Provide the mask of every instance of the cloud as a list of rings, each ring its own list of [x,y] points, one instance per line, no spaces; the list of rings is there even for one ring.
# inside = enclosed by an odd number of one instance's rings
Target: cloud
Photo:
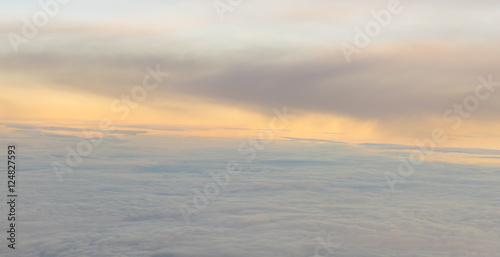
[[[154,1],[151,6],[141,7],[154,12],[148,16],[134,11],[138,3],[127,2],[111,16],[103,15],[103,9],[93,18],[75,12],[77,5],[90,13],[88,6],[78,3],[61,13],[62,17],[40,34],[40,38],[18,54],[7,51],[2,52],[1,77],[16,80],[20,87],[52,87],[62,91],[84,92],[102,96],[115,97],[133,85],[140,85],[146,66],[159,64],[171,73],[170,81],[154,92],[162,103],[176,97],[196,97],[198,101],[215,102],[225,105],[262,111],[282,104],[299,111],[323,113],[348,116],[363,120],[394,121],[408,116],[420,118],[441,116],[446,109],[474,92],[478,76],[492,73],[497,81],[500,74],[492,69],[500,64],[496,47],[498,40],[493,26],[498,5],[491,1],[468,2],[460,1],[453,5],[433,2],[405,3],[405,12],[393,20],[386,33],[382,34],[351,63],[346,62],[338,44],[351,41],[355,35],[352,28],[364,25],[370,17],[370,11],[386,7],[387,1],[354,1],[348,3],[323,1],[292,1],[286,5],[268,1],[246,2],[231,13],[232,21],[221,23],[210,4],[202,5],[196,2]],[[500,109],[498,94],[482,104],[474,119],[490,120]],[[193,22],[189,28],[174,30],[170,29],[183,23],[178,20]],[[145,18],[131,26],[124,18],[128,16]],[[4,28],[13,25],[11,17],[1,21]],[[451,15],[462,17],[466,14],[467,19],[446,19]],[[248,22],[249,17],[261,17],[260,21]],[[442,13],[444,5],[447,11],[446,18]],[[421,20],[423,13],[429,18]],[[164,11],[165,15],[155,16]],[[136,32],[146,30],[146,34]],[[253,37],[258,33],[263,37]],[[200,16],[195,16],[188,9]]]
[[[47,131],[52,131],[75,132],[85,132],[83,131],[92,132],[104,132],[100,130],[87,129],[83,128],[68,127],[46,126],[31,125],[23,124],[3,124],[9,128],[22,129],[34,130]],[[142,134],[147,133],[147,130],[123,130],[115,129],[115,130],[103,131],[107,132],[115,134],[132,135]]]
[[[201,189],[213,179],[206,170],[223,171],[228,160],[245,161],[237,153],[237,142],[219,141],[216,147],[199,147],[214,139],[171,137],[167,143],[162,136],[135,135],[120,143],[106,142],[60,184],[52,173],[49,158],[64,150],[65,142],[33,135],[32,138],[17,138],[21,153],[29,151],[33,158],[25,158],[25,154],[18,155],[24,167],[31,167],[23,173],[23,230],[23,245],[18,256],[162,256],[191,257],[203,255],[209,257],[250,256],[313,256],[318,237],[326,239],[329,234],[340,245],[334,250],[338,256],[409,256],[422,255],[491,256],[498,251],[500,211],[494,201],[498,198],[498,171],[493,167],[436,162],[427,162],[393,193],[388,189],[383,173],[397,169],[397,156],[364,151],[360,148],[344,144],[315,144],[286,140],[278,140],[261,153],[254,162],[243,165],[243,172],[230,178],[229,184],[198,214],[192,216],[192,224],[187,227],[178,209],[179,202],[189,204],[194,196],[193,188]],[[148,144],[147,136],[154,142],[164,142],[153,146]],[[46,148],[47,142],[57,142],[56,147]],[[154,167],[155,172],[146,172],[149,166]],[[187,172],[195,169],[202,172]]]
[[[19,149],[17,157],[20,197],[19,246],[16,256],[105,256],[198,257],[313,256],[319,238],[333,237],[337,257],[496,256],[500,249],[500,171],[494,162],[500,150],[475,147],[438,147],[436,151],[445,154],[466,153],[481,161],[463,166],[458,159],[426,161],[392,193],[384,176],[387,172],[398,173],[399,154],[416,148],[403,144],[349,144],[355,136],[350,135],[366,128],[367,132],[358,136],[365,142],[376,137],[371,125],[391,135],[391,140],[377,142],[392,142],[394,127],[405,127],[408,134],[428,125],[427,120],[442,120],[442,113],[475,92],[478,76],[492,74],[495,81],[500,81],[498,43],[498,2],[493,0],[472,1],[405,1],[405,10],[350,63],[346,62],[338,44],[355,40],[355,26],[362,27],[372,18],[370,13],[385,8],[387,0],[363,1],[292,0],[285,2],[262,0],[244,1],[220,23],[211,1],[72,1],[16,55],[6,39],[0,43],[0,77],[2,118],[9,120],[19,112],[33,118],[44,118],[38,123],[4,122],[0,128],[6,135],[1,140],[3,146],[16,142]],[[141,106],[134,124],[117,124],[116,136],[108,135],[60,184],[51,163],[66,161],[68,148],[78,146],[80,127],[93,127],[87,123],[58,123],[56,118],[84,118],[73,113],[100,116],[109,109],[109,103],[143,82],[145,67],[158,65],[172,75]],[[312,134],[327,129],[316,124],[331,123],[340,131],[338,140],[286,134],[259,152],[255,161],[249,162],[238,153],[239,139],[195,136],[157,135],[161,132],[214,131],[251,132],[277,106],[285,106],[306,123],[310,117],[326,117],[287,130],[310,128]],[[211,172],[223,172],[229,160],[240,162],[243,172],[230,176],[227,187],[221,188],[206,207],[192,217],[188,226],[179,212],[179,203],[193,205],[193,198],[215,182]],[[37,11],[36,3],[9,2],[0,20],[0,31],[20,33],[23,18]],[[474,131],[494,134],[500,109],[499,94],[494,94],[469,120],[470,130],[488,128],[492,131]],[[157,123],[146,125],[143,117]],[[352,127],[349,119],[360,121]],[[1,246],[0,255],[8,254]]]
[[[462,153],[482,155],[500,155],[500,150],[493,149],[473,148],[465,148],[443,147],[435,147],[433,151],[437,152],[446,153]],[[371,148],[377,149],[392,150],[417,150],[420,148],[417,146],[404,145],[390,144],[385,144],[365,143],[361,143],[360,146],[365,146]]]
[[[155,97],[167,101],[176,95],[197,97],[198,101],[216,101],[221,104],[238,106],[255,110],[268,110],[276,106],[287,106],[298,111],[323,113],[349,116],[359,119],[393,121],[407,116],[422,117],[434,116],[441,117],[446,110],[463,101],[466,96],[474,95],[478,76],[492,74],[496,82],[500,76],[488,67],[499,66],[492,57],[493,49],[483,45],[479,50],[476,45],[467,46],[406,44],[393,46],[394,50],[375,53],[367,53],[364,59],[348,64],[337,54],[326,57],[309,52],[312,57],[299,50],[295,60],[288,60],[286,51],[273,52],[270,48],[254,52],[249,48],[245,52],[225,53],[229,58],[220,62],[221,56],[183,59],[177,55],[160,55],[156,57],[111,57],[95,59],[91,56],[82,57],[54,56],[47,54],[27,54],[19,56],[6,56],[5,70],[16,76],[29,72],[43,83],[61,90],[89,92],[93,94],[114,97],[133,85],[140,85],[145,66],[162,63],[161,67],[172,74],[166,84],[155,90]],[[481,103],[481,107],[474,115],[474,119],[489,120],[500,108],[497,94]],[[475,56],[466,64],[460,61],[469,56]],[[69,63],[76,69],[65,69]],[[409,53],[403,56],[400,51]]]

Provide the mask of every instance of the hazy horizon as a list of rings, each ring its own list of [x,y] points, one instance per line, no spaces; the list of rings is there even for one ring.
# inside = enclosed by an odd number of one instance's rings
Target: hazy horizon
[[[0,42],[0,128],[6,185],[16,184],[14,197],[5,184],[0,191],[5,199],[0,225],[4,233],[0,248],[0,256],[64,257],[68,256],[227,257],[281,256],[286,257],[442,257],[494,257],[500,250],[500,119],[500,66],[498,16],[500,3],[491,0],[469,1],[354,0],[350,1],[175,0],[115,1],[28,0],[2,3],[0,30],[3,36]]]

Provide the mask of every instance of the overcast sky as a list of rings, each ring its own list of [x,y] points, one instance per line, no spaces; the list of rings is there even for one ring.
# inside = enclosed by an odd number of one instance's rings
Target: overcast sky
[[[222,22],[211,1],[75,1],[60,6],[47,25],[38,27],[35,37],[17,45],[17,54],[10,42],[13,34],[23,36],[23,17],[31,20],[44,10],[33,1],[7,3],[0,20],[0,30],[7,35],[1,42],[0,85],[9,94],[2,96],[1,107],[6,117],[65,119],[72,118],[96,120],[109,113],[109,104],[141,83],[147,66],[158,67],[171,75],[126,120],[132,123],[161,124],[166,126],[239,127],[262,128],[275,108],[286,106],[302,116],[295,126],[296,136],[319,137],[317,132],[343,133],[342,139],[412,144],[413,138],[427,136],[433,128],[452,126],[441,118],[446,110],[462,103],[467,96],[474,95],[480,75],[499,82],[497,47],[500,33],[497,24],[500,5],[494,1],[397,1],[398,12],[391,13],[387,27],[381,26],[380,33],[369,38],[370,44],[349,55],[351,62],[347,61],[342,49],[343,44],[356,46],[357,28],[365,32],[366,25],[376,20],[372,13],[388,12],[390,1],[286,1],[246,1],[224,13]],[[500,109],[498,91],[480,103],[466,123],[449,134],[496,135],[500,127],[495,118]],[[443,146],[469,147],[474,146],[495,148],[490,138],[449,142]],[[214,135],[242,136],[228,131]]]
[[[18,143],[23,164],[24,216],[20,238],[24,256],[51,256],[252,257],[257,256],[312,257],[319,238],[336,238],[339,255],[344,257],[493,256],[498,253],[500,212],[498,208],[500,113],[500,26],[500,2],[492,0],[462,1],[400,0],[307,0],[241,0],[239,5],[229,6],[227,0],[173,0],[117,1],[76,0],[45,6],[30,1],[3,1],[0,10],[0,130],[3,145]],[[242,174],[232,178],[229,186],[187,225],[177,206],[191,203],[195,190],[211,182],[210,171],[221,171],[231,159],[245,163]],[[70,174],[64,174],[64,183],[57,180],[51,162],[64,162],[68,149],[89,138],[87,133],[103,133],[103,142]],[[437,133],[447,138],[435,143],[433,153],[392,191],[387,183],[387,173],[401,175],[400,164],[423,142],[435,141]],[[273,140],[252,162],[246,160],[249,148],[241,148],[241,142],[262,132],[272,133]],[[287,113],[293,116],[280,131],[271,130]],[[114,127],[102,129],[101,120],[110,121]],[[141,100],[135,94],[142,90]]]

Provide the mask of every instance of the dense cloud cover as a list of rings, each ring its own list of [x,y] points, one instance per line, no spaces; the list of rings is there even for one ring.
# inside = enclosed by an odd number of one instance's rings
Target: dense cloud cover
[[[302,139],[278,139],[260,152],[254,161],[248,162],[237,151],[238,141],[223,139],[218,140],[190,137],[131,135],[121,138],[106,137],[101,145],[70,174],[64,174],[64,182],[59,182],[50,165],[51,161],[64,161],[65,146],[74,146],[81,139],[73,136],[62,136],[31,129],[19,128],[13,134],[19,150],[20,211],[19,230],[19,256],[111,256],[192,257],[196,256],[231,257],[278,256],[311,257],[319,243],[318,238],[326,240],[329,235],[336,252],[329,256],[495,256],[500,249],[499,169],[483,164],[469,165],[440,162],[426,162],[404,183],[396,185],[396,191],[391,193],[384,177],[386,171],[397,172],[398,157],[405,155],[405,150],[394,152],[382,147],[374,151],[374,146],[354,145],[338,142],[306,142]],[[178,208],[180,203],[192,206],[193,188],[203,191],[204,186],[213,181],[209,172],[223,172],[228,161],[241,162],[242,173],[231,176],[228,185],[198,214],[191,216],[191,224],[186,224]],[[500,156],[494,152],[477,153],[471,152],[467,158]],[[318,252],[325,257],[326,250]],[[2,247],[2,255],[8,253]]]
[[[3,2],[0,12],[0,32],[5,36],[0,42],[0,130],[2,147],[15,143],[18,147],[18,251],[12,256],[65,257],[79,256],[100,257],[319,257],[494,257],[500,253],[500,179],[498,139],[499,86],[478,89],[478,76],[500,82],[499,19],[500,4],[496,0],[460,1],[400,0],[402,10],[364,47],[347,59],[341,45],[355,45],[361,31],[393,0],[309,0],[244,0],[221,20],[211,0],[153,0],[67,1],[45,25],[36,28],[26,41],[11,41],[26,36],[25,23],[45,11],[36,0]],[[256,127],[268,128],[270,109],[288,110],[298,118],[250,161],[241,145],[243,132],[254,136]],[[387,174],[398,174],[402,159],[412,155],[415,139],[429,141],[437,127],[449,140],[437,145],[430,157],[392,191],[386,181]],[[86,138],[82,131],[106,135],[70,173],[54,173],[54,162],[66,162],[67,154]],[[159,67],[170,75],[142,101],[122,103],[120,115],[113,106],[144,83],[147,67]],[[466,115],[443,118],[443,114],[468,100],[478,104]],[[116,129],[100,130],[96,124],[103,118],[115,119]],[[225,173],[232,161],[238,162],[242,171]],[[13,254],[2,244],[0,256]],[[186,219],[186,210],[197,209]],[[5,213],[6,204],[0,204],[0,212]],[[206,207],[199,208],[204,196]]]

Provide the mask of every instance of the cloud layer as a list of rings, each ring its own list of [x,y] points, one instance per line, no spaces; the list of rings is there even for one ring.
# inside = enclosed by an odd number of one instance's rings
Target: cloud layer
[[[66,146],[75,146],[79,138],[63,137],[30,129],[18,129],[23,134],[12,139],[18,142],[20,167],[19,179],[22,183],[19,189],[23,194],[20,204],[19,256],[158,256],[191,257],[203,255],[216,257],[227,256],[313,256],[318,237],[327,240],[328,235],[337,245],[334,256],[494,256],[499,251],[500,213],[498,206],[498,168],[481,165],[463,165],[441,162],[428,162],[418,168],[414,175],[404,183],[396,185],[396,192],[391,192],[384,177],[385,171],[397,172],[399,153],[366,151],[364,147],[332,142],[307,143],[287,140],[277,140],[260,153],[255,161],[248,163],[237,152],[238,141],[164,136],[128,135],[119,141],[108,139],[71,174],[65,174],[63,183],[59,183],[50,166],[51,161],[62,161]],[[228,160],[240,162],[243,170],[239,175],[231,176],[228,186],[220,191],[207,207],[191,217],[191,225],[186,225],[177,206],[181,203],[191,205],[195,188],[200,190],[212,180],[209,173],[223,171]],[[490,152],[480,156],[492,156]]]

